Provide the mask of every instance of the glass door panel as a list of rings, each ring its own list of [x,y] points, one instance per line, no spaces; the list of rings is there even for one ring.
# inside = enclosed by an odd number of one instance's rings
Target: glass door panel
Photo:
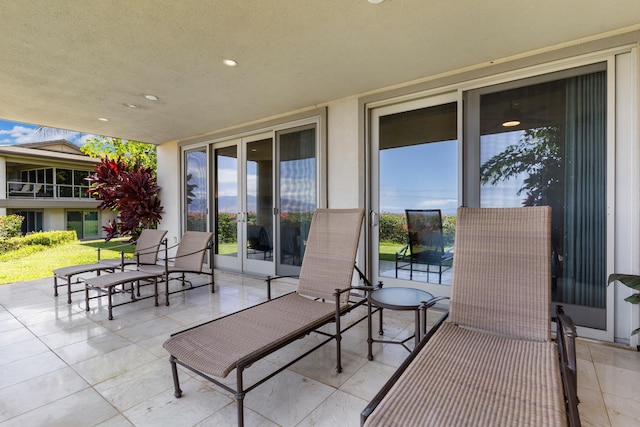
[[[571,70],[555,77],[551,75],[532,80],[502,85],[469,93],[470,114],[479,116],[476,138],[471,138],[468,144],[478,144],[477,181],[469,186],[471,195],[469,204],[484,207],[520,207],[548,205],[552,207],[552,299],[561,304],[577,325],[600,330],[606,329],[607,210],[607,78],[604,63],[585,69]]]
[[[245,255],[246,265],[243,269],[251,271],[255,273],[274,274],[273,262],[274,240],[274,231],[273,174],[273,138],[267,138],[245,143],[245,183],[246,189],[244,199],[244,210],[246,218],[244,222],[246,227],[244,234],[245,242],[243,246],[246,251]]]
[[[199,149],[187,152],[185,156],[185,168],[186,174],[185,179],[186,185],[185,192],[186,220],[186,231],[199,231],[206,232],[208,220],[207,197],[207,152],[206,148]]]
[[[279,178],[279,197],[278,201],[279,211],[278,221],[279,237],[279,245],[277,274],[283,275],[298,274],[301,266],[308,234],[313,214],[317,206],[317,172],[316,145],[316,131],[313,127],[284,133],[278,134],[279,160],[278,172]]]
[[[451,96],[444,96],[376,109],[372,115],[372,208],[373,216],[371,233],[374,280],[382,280],[386,285],[413,287],[426,290],[438,295],[448,295],[451,282],[451,270],[454,246],[456,210],[458,206],[458,168],[457,107]],[[412,219],[408,225],[407,218]]]
[[[224,147],[215,148],[213,152],[215,183],[215,197],[214,201],[215,207],[215,231],[216,245],[214,262],[216,266],[237,270],[241,270],[241,263],[239,255],[240,249],[238,235],[239,213],[241,212],[239,202],[239,176],[238,145],[234,144]]]

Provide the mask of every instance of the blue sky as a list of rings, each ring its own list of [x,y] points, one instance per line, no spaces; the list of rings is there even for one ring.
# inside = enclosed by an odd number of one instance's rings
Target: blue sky
[[[89,139],[96,136],[75,132],[57,129],[49,128],[45,137],[35,132],[38,126],[29,124],[0,120],[0,145],[11,145],[34,142],[41,142],[47,140],[52,140],[65,139],[76,145],[81,146]]]

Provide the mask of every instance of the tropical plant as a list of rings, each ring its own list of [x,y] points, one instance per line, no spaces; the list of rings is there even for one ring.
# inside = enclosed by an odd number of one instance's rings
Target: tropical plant
[[[108,225],[102,228],[107,232],[106,241],[118,236],[131,236],[133,240],[138,237],[142,230],[146,228],[155,228],[162,218],[163,208],[158,197],[161,188],[156,184],[155,175],[151,169],[140,165],[127,163],[120,158],[114,159],[109,159],[105,157],[95,167],[94,171],[87,179],[91,185],[89,192],[95,199],[100,201],[99,209],[108,209],[118,213],[115,221],[109,221]]]
[[[624,299],[628,302],[632,304],[640,304],[640,275],[620,274],[611,274],[608,278],[608,285],[615,281],[619,281],[619,282],[636,291],[637,292]],[[638,329],[633,330],[631,334],[632,335],[640,333],[640,328],[636,328]]]
[[[523,136],[518,143],[510,146],[481,165],[481,183],[494,185],[523,173],[527,174],[517,195],[524,193],[523,206],[536,206],[551,205],[558,200],[562,200],[564,190],[562,185],[563,161],[563,155],[559,141],[559,128],[550,126],[524,130]]]
[[[156,145],[117,138],[105,137],[90,138],[80,149],[82,152],[91,157],[98,158],[106,158],[112,160],[119,159],[130,168],[143,167],[151,170],[155,174],[157,164]]]

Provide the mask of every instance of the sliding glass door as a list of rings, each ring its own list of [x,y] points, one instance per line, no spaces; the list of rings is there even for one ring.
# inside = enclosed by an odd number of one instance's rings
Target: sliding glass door
[[[451,94],[384,107],[372,109],[372,134],[371,163],[372,207],[371,230],[373,279],[383,281],[386,286],[407,286],[426,290],[436,295],[448,295],[451,282],[451,270],[454,248],[456,210],[458,206],[458,165],[457,106],[455,94]]]
[[[552,283],[553,301],[562,304],[578,325],[605,330],[607,325],[606,307],[607,241],[608,228],[607,211],[607,74],[605,62],[590,66],[472,91],[466,95],[466,109],[465,172],[465,205],[486,207],[522,207],[548,205],[552,207]]]

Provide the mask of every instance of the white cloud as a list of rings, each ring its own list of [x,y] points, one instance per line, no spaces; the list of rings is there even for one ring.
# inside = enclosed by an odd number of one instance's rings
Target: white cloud
[[[80,146],[84,145],[88,139],[96,138],[96,135],[86,134],[59,129],[51,128],[47,128],[46,133],[44,135],[36,131],[37,127],[29,127],[18,124],[8,129],[0,129],[0,144],[11,145],[65,139],[74,144]]]

